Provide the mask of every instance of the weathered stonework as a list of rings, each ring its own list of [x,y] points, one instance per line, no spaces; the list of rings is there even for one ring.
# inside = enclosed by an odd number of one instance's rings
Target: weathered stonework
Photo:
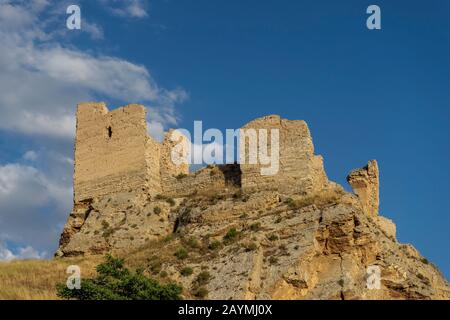
[[[378,166],[376,160],[370,160],[366,166],[362,168],[353,170],[348,176],[347,179],[348,182],[352,187],[354,191],[358,196],[364,210],[368,215],[373,216],[378,215],[379,203],[379,175]]]
[[[314,155],[314,148],[309,129],[305,121],[281,119],[279,115],[272,115],[259,118],[252,121],[247,124],[242,128],[240,140],[241,145],[239,149],[245,151],[245,159],[241,160],[242,180],[242,187],[244,191],[261,190],[276,190],[283,193],[296,194],[303,194],[315,192],[325,187],[328,182],[323,166],[323,161],[322,157],[318,155]],[[270,129],[277,129],[279,133],[279,172],[275,175],[261,175],[261,169],[265,166],[260,164],[249,164],[249,146],[251,142],[247,134],[252,129],[258,130],[263,129],[267,130],[267,140],[270,141]],[[257,135],[258,142],[260,137]],[[269,151],[271,146],[269,142],[269,147]]]
[[[92,198],[132,190],[151,191],[160,189],[159,174],[159,147],[147,133],[146,118],[146,109],[141,105],[129,105],[109,112],[104,103],[83,103],[78,105],[77,116],[77,125],[75,147],[74,192],[74,203]],[[151,153],[145,153],[151,148]]]

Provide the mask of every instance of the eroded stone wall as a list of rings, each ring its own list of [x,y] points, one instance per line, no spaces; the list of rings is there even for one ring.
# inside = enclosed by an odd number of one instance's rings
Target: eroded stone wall
[[[83,103],[78,105],[77,114],[77,127],[75,147],[74,194],[74,203],[87,199],[120,192],[156,189],[160,189],[159,166],[159,145],[147,135],[146,114],[146,109],[141,105],[134,104],[119,108],[109,112],[104,103]]]
[[[177,133],[178,131],[172,129],[167,132],[161,146],[160,161],[160,169],[161,183],[163,191],[167,192],[177,187],[173,185],[183,177],[189,174],[189,165],[187,161],[187,145],[182,145],[188,143],[188,142],[185,136]]]
[[[241,131],[240,140],[240,151],[245,150],[245,157],[241,158],[242,181],[242,187],[244,191],[261,190],[277,190],[282,193],[294,194],[295,193],[303,194],[317,191],[323,188],[328,182],[323,166],[323,160],[321,156],[314,155],[314,148],[309,130],[306,122],[299,120],[292,120],[282,119],[277,115],[272,115],[253,120],[244,126]],[[251,139],[247,135],[249,129],[266,129],[269,154],[272,149],[270,135],[270,129],[278,129],[279,135],[279,166],[278,173],[274,175],[261,175],[261,169],[268,166],[260,163],[258,158],[258,164],[249,164],[249,156],[251,152],[249,149]],[[259,134],[257,134],[258,148],[260,139]]]

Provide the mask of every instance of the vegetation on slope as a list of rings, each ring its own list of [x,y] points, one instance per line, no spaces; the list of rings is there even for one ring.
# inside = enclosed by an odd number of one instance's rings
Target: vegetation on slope
[[[57,285],[58,294],[61,298],[85,300],[175,300],[180,299],[182,288],[174,283],[170,283],[166,285],[160,283],[153,279],[146,277],[141,269],[133,272],[124,267],[124,260],[113,257],[107,254],[106,261],[97,266],[97,277],[90,279],[81,279],[81,289],[68,289],[65,282]]]

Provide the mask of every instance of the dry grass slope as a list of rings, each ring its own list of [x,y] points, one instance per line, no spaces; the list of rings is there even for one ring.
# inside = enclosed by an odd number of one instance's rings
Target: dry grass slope
[[[55,286],[58,283],[64,282],[67,278],[66,270],[69,265],[77,265],[81,267],[82,276],[90,276],[95,274],[95,267],[101,259],[100,257],[87,258],[73,258],[46,260],[31,260],[4,262],[0,262],[0,300],[26,300],[30,299],[35,300],[40,300],[57,299]]]

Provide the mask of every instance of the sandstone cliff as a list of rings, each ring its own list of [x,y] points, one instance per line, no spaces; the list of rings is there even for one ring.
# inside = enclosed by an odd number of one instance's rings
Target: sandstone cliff
[[[96,196],[76,200],[61,238],[57,255],[64,257],[103,254],[109,251],[124,257],[131,266],[144,267],[147,273],[162,280],[170,279],[183,284],[185,298],[234,299],[450,299],[450,286],[435,266],[427,261],[413,246],[396,241],[396,229],[393,222],[379,215],[379,173],[376,161],[369,161],[366,167],[352,171],[347,178],[355,193],[347,193],[341,186],[328,180],[323,169],[322,158],[314,154],[313,144],[306,123],[283,120],[275,115],[254,120],[247,127],[276,127],[281,129],[281,163],[280,174],[270,180],[258,177],[254,167],[234,165],[222,166],[209,166],[191,174],[164,175],[171,187],[164,192],[165,185],[158,187],[159,193],[133,188],[112,193],[96,191]],[[373,284],[373,270],[380,270],[378,286]]]

